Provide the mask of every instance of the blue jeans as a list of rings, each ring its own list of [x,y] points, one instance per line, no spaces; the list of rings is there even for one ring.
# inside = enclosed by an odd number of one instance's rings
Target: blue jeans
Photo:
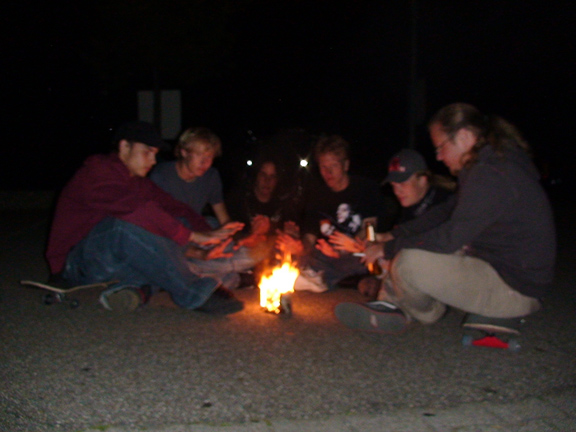
[[[322,279],[327,285],[330,290],[336,289],[339,282],[350,276],[367,275],[368,273],[367,267],[360,261],[360,258],[350,254],[343,254],[338,258],[328,257],[319,250],[314,249],[311,254],[303,259],[301,264],[309,267],[318,272],[323,271]]]
[[[63,274],[64,278],[73,284],[83,284],[113,280],[119,280],[118,286],[138,286],[149,285],[154,289],[163,289],[169,293],[176,304],[184,308],[193,309],[203,305],[219,284],[215,279],[197,276],[189,269],[183,248],[171,240],[154,234],[133,224],[114,218],[106,218],[94,227],[88,235],[69,252]]]
[[[240,275],[238,274],[253,268],[257,263],[258,260],[252,257],[248,248],[242,246],[234,252],[232,243],[226,247],[225,253],[233,253],[233,257],[208,260],[193,259],[189,257],[188,262],[188,266],[191,271],[198,276],[205,277],[210,277],[216,279],[226,288],[233,289],[238,287],[240,283]]]

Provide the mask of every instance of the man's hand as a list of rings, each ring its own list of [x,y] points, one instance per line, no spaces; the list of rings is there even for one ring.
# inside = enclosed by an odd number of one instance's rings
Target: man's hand
[[[201,248],[196,244],[192,243],[187,246],[184,254],[188,258],[192,259],[205,260],[207,255],[207,250]]]
[[[365,255],[361,261],[365,263],[369,263],[371,264],[375,262],[375,261],[379,259],[383,260],[384,258],[383,243],[373,242],[369,242],[366,246],[364,251]]]
[[[262,215],[256,215],[251,221],[251,231],[252,235],[263,235],[267,234],[270,229],[271,223],[269,217]]]
[[[266,242],[266,236],[263,234],[251,234],[251,235],[242,239],[238,240],[235,246],[234,247],[235,250],[237,250],[241,247],[253,248],[254,247],[265,242]]]
[[[214,231],[209,231],[207,232],[192,232],[189,238],[189,242],[204,246],[218,244],[223,240],[214,235]]]
[[[338,253],[326,240],[322,239],[318,239],[318,240],[315,247],[319,250],[325,255],[329,257],[335,258],[339,258],[340,255]]]
[[[218,238],[224,239],[232,236],[244,228],[244,223],[240,222],[229,222],[224,225],[216,230],[213,231]]]
[[[369,242],[364,252],[365,256],[360,260],[366,264],[374,264],[376,261],[384,273],[389,271],[390,261],[384,259],[384,252],[383,248],[384,244],[379,242]]]
[[[354,253],[363,252],[366,246],[365,242],[363,242],[359,237],[353,238],[348,236],[336,230],[332,235],[329,236],[329,241],[333,246],[335,250],[340,250],[349,252]]]
[[[224,251],[229,244],[231,243],[232,239],[233,238],[230,238],[225,241],[219,244],[213,248],[208,251],[206,255],[205,260],[209,260],[221,258],[228,258],[233,256],[233,253],[229,252],[230,253],[225,253]]]
[[[293,221],[286,221],[284,224],[283,229],[284,233],[291,236],[295,238],[300,238],[300,227]]]
[[[208,245],[213,245],[218,244],[222,241],[232,236],[244,227],[244,224],[240,222],[229,222],[223,226],[218,229],[212,231],[204,232],[192,232],[189,238],[189,242],[192,242],[203,246]]]
[[[376,240],[379,242],[385,242],[390,241],[394,239],[394,236],[389,232],[385,232],[387,233],[376,233]]]
[[[302,241],[280,230],[276,230],[277,235],[275,244],[278,249],[283,252],[298,256],[303,254],[304,248]]]

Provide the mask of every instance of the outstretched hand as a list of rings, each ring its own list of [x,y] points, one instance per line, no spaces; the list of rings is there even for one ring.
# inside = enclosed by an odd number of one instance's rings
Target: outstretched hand
[[[329,257],[335,258],[339,258],[339,255],[337,251],[324,239],[318,239],[317,244],[316,242],[315,248],[319,250],[325,255]]]
[[[270,218],[264,215],[257,214],[251,221],[251,233],[254,235],[263,235],[267,234],[270,229],[271,223]]]
[[[340,250],[349,252],[354,253],[363,252],[366,247],[366,244],[359,237],[353,238],[339,231],[335,231],[332,235],[329,236],[329,241],[333,246],[334,250]]]
[[[372,264],[378,260],[383,260],[384,258],[383,243],[375,242],[369,242],[366,247],[364,251],[365,255],[362,257],[361,261],[368,264]]]
[[[284,253],[288,253],[295,256],[302,255],[304,249],[303,244],[301,240],[290,235],[285,232],[278,229],[275,234],[277,234],[275,244],[278,249]]]
[[[242,247],[253,248],[265,242],[266,242],[266,235],[254,233],[249,236],[244,238],[237,241],[235,247],[234,245],[234,250],[238,250]]]
[[[227,238],[232,236],[244,228],[244,223],[235,221],[233,221],[225,224],[213,232],[216,236],[222,239]]]
[[[232,257],[234,255],[230,252],[224,252],[228,245],[232,242],[232,237],[222,242],[219,242],[216,246],[209,250],[204,249],[200,247],[194,243],[188,245],[185,251],[185,256],[190,259],[207,260]]]
[[[240,222],[230,222],[215,230],[206,232],[193,232],[191,236],[189,241],[190,241],[203,246],[219,244],[221,241],[233,236],[233,235],[244,227],[244,224]]]
[[[211,249],[207,253],[205,259],[209,260],[221,258],[228,258],[233,256],[233,253],[229,252],[228,253],[224,252],[227,246],[232,242],[232,238],[228,238],[228,239],[222,242]]]

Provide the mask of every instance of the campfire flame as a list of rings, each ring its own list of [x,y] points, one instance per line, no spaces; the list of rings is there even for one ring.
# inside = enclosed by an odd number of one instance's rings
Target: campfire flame
[[[299,272],[297,268],[293,266],[291,262],[288,260],[283,262],[281,266],[273,269],[270,276],[262,276],[259,286],[260,292],[260,305],[268,311],[277,314],[281,312],[281,295],[294,292],[294,283],[299,274]]]

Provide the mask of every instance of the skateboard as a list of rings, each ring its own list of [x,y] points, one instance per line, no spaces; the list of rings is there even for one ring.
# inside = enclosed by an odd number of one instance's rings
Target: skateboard
[[[69,297],[69,293],[83,289],[96,288],[100,288],[104,289],[119,282],[116,280],[68,287],[68,288],[30,280],[21,280],[20,284],[49,291],[49,292],[43,295],[43,303],[46,305],[50,305],[56,303],[63,303],[68,304],[70,308],[77,308],[80,304],[77,299]]]
[[[501,319],[503,318],[491,318],[473,314],[468,314],[465,319],[462,325],[465,331],[462,341],[463,346],[478,346],[505,349],[513,351],[519,351],[521,346],[517,338],[520,334],[520,326],[525,321],[521,318]]]

